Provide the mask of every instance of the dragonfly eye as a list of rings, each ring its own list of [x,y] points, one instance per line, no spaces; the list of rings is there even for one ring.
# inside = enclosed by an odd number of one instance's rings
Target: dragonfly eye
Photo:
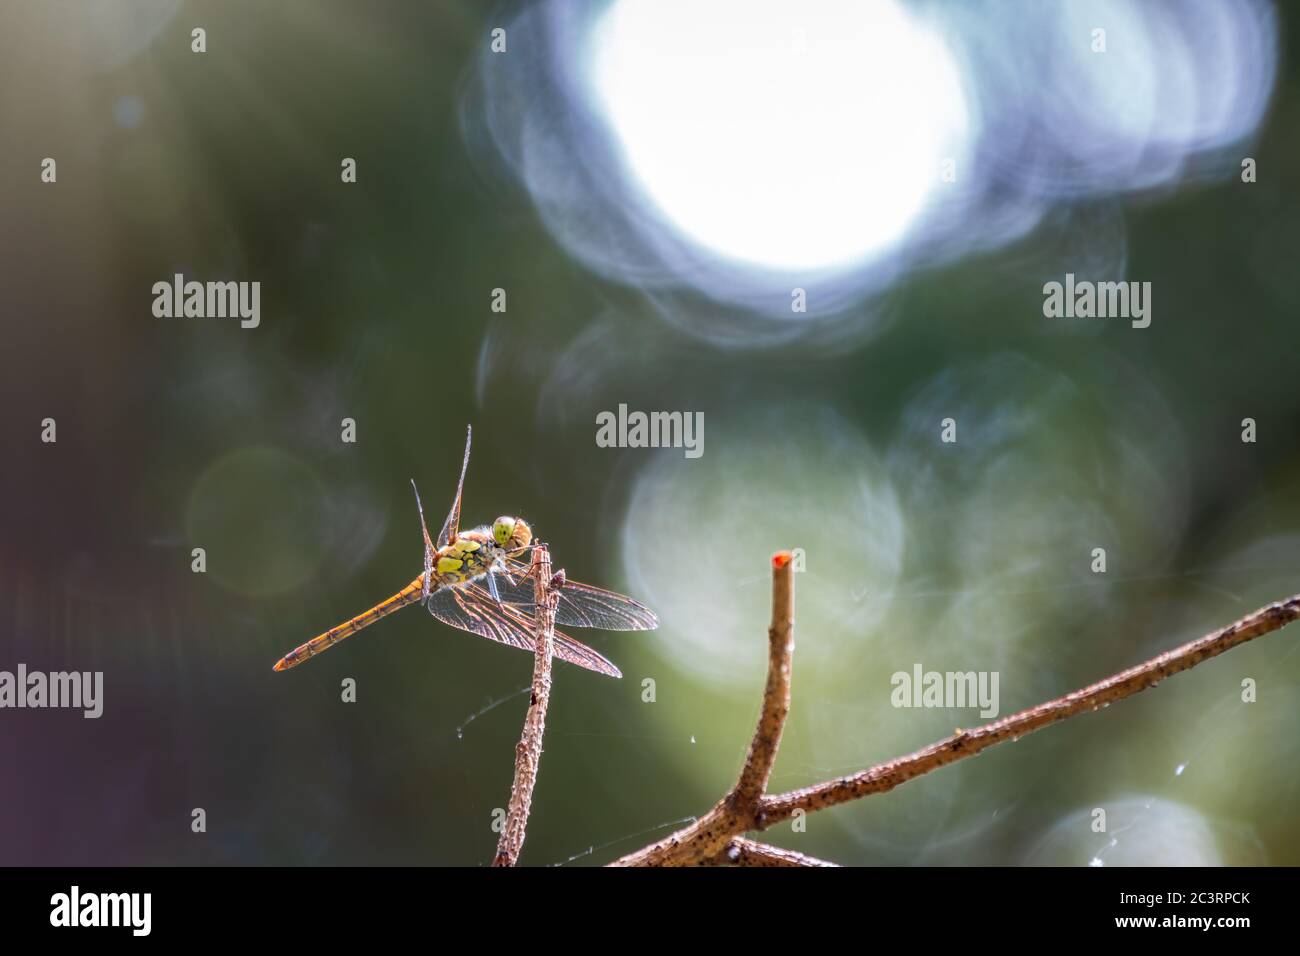
[[[512,519],[513,525],[513,530],[511,539],[509,545],[512,550],[516,550],[528,547],[531,543],[533,537],[531,529],[528,523],[521,518]]]
[[[508,516],[501,516],[494,522],[493,529],[493,535],[494,539],[498,545],[503,547],[507,545],[510,541],[515,532],[516,526],[516,520]]]

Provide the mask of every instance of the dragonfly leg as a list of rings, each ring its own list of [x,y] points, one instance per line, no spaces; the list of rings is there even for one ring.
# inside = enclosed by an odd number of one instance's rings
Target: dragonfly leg
[[[553,573],[550,579],[549,586],[551,589],[556,590],[563,588],[567,579],[565,569],[561,568]],[[530,562],[527,574],[528,579],[537,577],[538,566],[535,562]],[[541,547],[546,547],[545,542],[536,541],[528,548]],[[513,586],[515,582],[510,579]]]
[[[502,603],[496,582],[495,572],[489,571],[486,576],[487,582],[487,588],[494,601],[499,605]]]

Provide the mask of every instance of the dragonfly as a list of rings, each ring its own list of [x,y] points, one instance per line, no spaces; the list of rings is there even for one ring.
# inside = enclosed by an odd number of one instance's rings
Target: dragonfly
[[[435,544],[428,532],[418,490],[412,480],[424,542],[424,572],[388,599],[296,647],[274,664],[274,671],[283,671],[307,661],[386,616],[409,605],[420,603],[438,620],[460,630],[519,649],[535,652],[535,630],[532,549],[538,546],[529,523],[519,516],[500,516],[491,525],[460,531],[463,487],[470,457],[472,428],[467,428],[467,439],[455,497]],[[651,630],[659,626],[656,613],[628,596],[570,579],[561,570],[552,578],[558,598],[555,621],[566,626],[623,631]],[[613,663],[586,645],[556,629],[553,644],[556,658],[595,672],[617,678],[623,675]]]

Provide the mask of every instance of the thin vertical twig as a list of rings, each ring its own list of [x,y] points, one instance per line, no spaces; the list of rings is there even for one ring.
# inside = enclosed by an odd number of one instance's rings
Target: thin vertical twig
[[[773,558],[773,577],[771,619],[769,630],[769,668],[763,699],[763,708],[742,771],[729,798],[739,808],[753,808],[766,790],[790,707],[794,617],[794,590],[792,569],[788,567],[792,556],[782,551]]]
[[[769,665],[761,712],[744,765],[733,788],[707,813],[688,826],[666,838],[613,862],[612,866],[715,865],[729,863],[728,850],[736,837],[751,829],[761,829],[763,825],[762,802],[790,706],[791,661],[794,645],[794,569],[791,552],[782,551],[772,557],[772,614],[769,629]]]
[[[533,548],[532,574],[536,609],[535,658],[531,697],[520,740],[516,747],[515,771],[505,825],[502,830],[492,866],[507,867],[516,865],[524,842],[532,797],[536,782],[541,757],[546,715],[551,690],[556,598],[551,586],[552,576],[550,555],[546,546],[539,544]]]

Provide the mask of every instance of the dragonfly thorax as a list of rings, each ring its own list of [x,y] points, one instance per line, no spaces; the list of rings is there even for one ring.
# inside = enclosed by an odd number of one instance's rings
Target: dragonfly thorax
[[[501,567],[508,552],[497,543],[490,529],[485,527],[461,532],[454,541],[435,553],[433,565],[439,584],[454,584],[476,579]]]
[[[497,519],[491,527],[486,526],[460,532],[454,541],[435,552],[433,565],[440,585],[455,584],[477,579],[489,573],[505,571],[507,558],[516,557],[532,543],[531,527],[523,519],[504,516]]]

